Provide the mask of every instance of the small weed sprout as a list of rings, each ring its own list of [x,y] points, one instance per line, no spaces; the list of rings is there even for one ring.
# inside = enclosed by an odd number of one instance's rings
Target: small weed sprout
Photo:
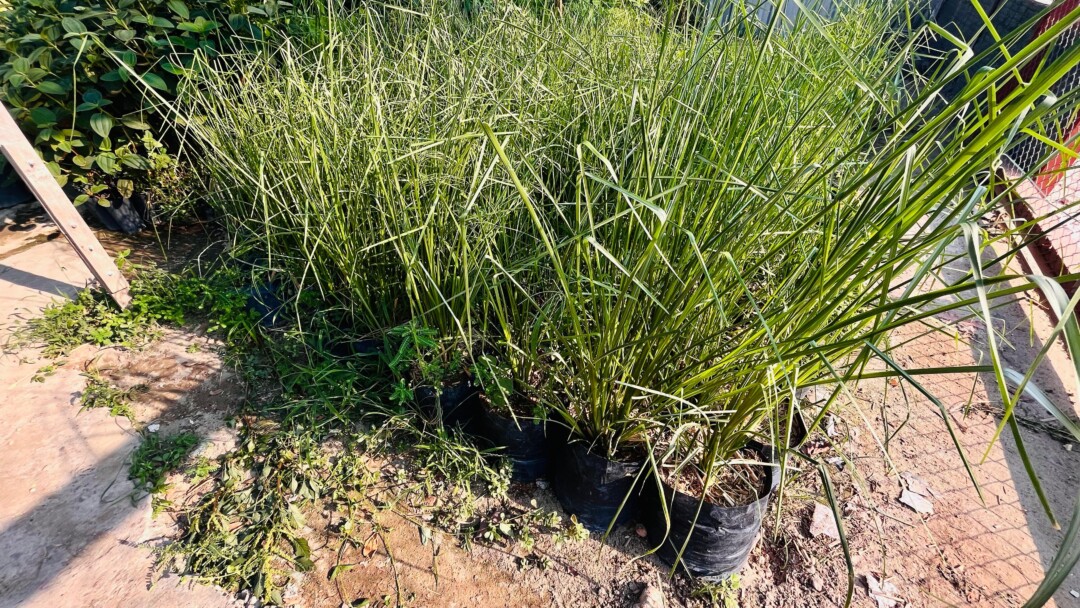
[[[738,573],[717,582],[699,582],[698,586],[691,592],[691,597],[706,600],[714,608],[739,608],[738,593],[741,583]]]
[[[564,528],[561,516],[556,511],[546,511],[538,507],[537,501],[532,499],[529,507],[514,515],[504,511],[497,511],[490,521],[484,523],[481,527],[481,538],[490,543],[515,544],[527,553],[531,553],[535,548],[538,536],[553,535],[557,544],[571,540],[583,540],[588,534],[583,527],[577,530],[576,518],[570,527]]]
[[[57,362],[40,367],[31,378],[31,382],[40,383],[44,383],[46,378],[55,374],[58,369],[64,365],[67,361],[55,361]]]
[[[394,385],[389,396],[390,401],[400,406],[413,402],[415,398],[414,393],[404,378],[400,378]]]
[[[565,527],[554,535],[554,540],[557,546],[569,542],[581,542],[585,540],[589,537],[589,531],[577,520],[576,515],[571,515],[570,520]]]
[[[112,384],[96,370],[91,369],[82,375],[87,378],[87,384],[80,397],[81,406],[80,412],[92,409],[104,408],[113,416],[122,416],[134,422],[134,411],[131,404],[136,395],[147,390],[146,385],[140,384],[127,389],[118,388]]]
[[[408,374],[410,367],[420,361],[439,346],[435,330],[420,326],[416,323],[409,323],[395,327],[388,331],[384,340],[383,362],[395,378],[404,379]],[[428,374],[433,374],[434,370],[429,370]]]
[[[132,455],[129,477],[135,484],[135,490],[132,496],[133,502],[145,494],[157,496],[162,494],[169,488],[165,482],[167,475],[179,469],[199,442],[199,436],[190,432],[182,432],[168,437],[157,433],[144,433],[142,442]]]
[[[477,385],[482,388],[487,399],[494,408],[501,410],[507,410],[510,405],[510,398],[514,391],[514,382],[510,369],[506,366],[501,364],[496,358],[489,355],[479,356],[471,369]]]
[[[197,482],[206,479],[219,468],[219,463],[204,456],[200,456],[195,461],[193,465],[188,469],[187,474],[193,482]]]

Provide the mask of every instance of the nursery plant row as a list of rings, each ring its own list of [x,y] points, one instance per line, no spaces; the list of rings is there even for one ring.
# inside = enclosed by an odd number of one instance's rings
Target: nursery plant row
[[[764,23],[742,5],[704,9],[569,6],[563,14],[501,4],[466,15],[442,4],[374,5],[312,16],[308,29],[285,38],[269,55],[244,53],[207,63],[180,93],[172,114],[202,155],[218,210],[240,248],[259,252],[263,270],[341,304],[352,338],[388,344],[399,400],[413,399],[510,454],[522,480],[548,471],[563,505],[595,529],[607,529],[640,509],[661,555],[701,576],[736,571],[752,543],[770,492],[780,488],[797,446],[796,420],[815,430],[849,384],[877,367],[926,392],[918,378],[944,370],[906,370],[890,357],[889,332],[904,324],[927,324],[945,311],[954,319],[991,319],[994,308],[1019,292],[1038,288],[1061,297],[1056,281],[1009,275],[1006,262],[1030,239],[1028,223],[987,233],[980,218],[1009,208],[1017,181],[998,169],[1025,136],[1052,140],[1072,112],[1075,92],[1060,90],[1080,51],[1058,42],[1074,23],[1075,11],[1032,37],[1020,30],[980,53],[937,25],[915,25],[906,5],[863,1],[842,6],[829,22],[809,11],[793,23],[777,13]],[[1007,414],[1029,382],[1009,382],[992,334],[993,365]],[[826,405],[809,407],[798,398],[807,387],[824,387],[831,396]],[[976,476],[945,415],[960,465]]]
[[[186,49],[174,86],[164,90],[121,59],[118,70],[141,87],[169,139],[185,152],[238,256],[258,260],[257,274],[274,282],[277,298],[315,296],[340,311],[341,341],[351,355],[377,358],[394,385],[392,401],[413,404],[511,457],[519,480],[548,475],[563,506],[593,529],[607,529],[632,516],[642,519],[660,556],[697,576],[724,576],[742,567],[772,493],[781,492],[793,461],[817,469],[828,488],[828,468],[795,449],[844,398],[847,385],[867,377],[894,376],[944,408],[919,380],[957,368],[906,369],[891,356],[890,331],[911,323],[930,331],[976,319],[992,329],[993,310],[1024,291],[1041,291],[1059,314],[1054,336],[1075,336],[1074,306],[1058,284],[1078,278],[1015,275],[1009,265],[1041,218],[988,228],[984,218],[1009,213],[1020,179],[1001,170],[1017,147],[1038,140],[1047,158],[1061,152],[1078,91],[1064,88],[1080,60],[1080,47],[1066,44],[1080,9],[1038,28],[1042,14],[1008,35],[986,27],[992,43],[977,46],[923,18],[922,7],[889,0],[838,2],[829,18],[804,9],[797,18],[739,3],[566,3],[558,9],[513,3],[469,4],[422,1],[294,7],[285,21],[269,22],[234,48]],[[1006,429],[1021,393],[1033,393],[1032,371],[1007,369],[992,330],[986,336]],[[1080,556],[1074,525],[1032,602],[1049,597]],[[962,466],[979,481],[947,415],[942,414]],[[830,394],[824,405],[799,399],[808,387]],[[1038,399],[1054,416],[1062,414],[1050,400]]]

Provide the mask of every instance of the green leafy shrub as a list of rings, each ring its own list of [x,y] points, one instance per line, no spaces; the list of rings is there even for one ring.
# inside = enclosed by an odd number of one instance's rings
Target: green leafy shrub
[[[255,6],[214,0],[16,0],[0,8],[0,41],[5,52],[0,65],[0,96],[60,182],[74,187],[77,204],[93,198],[107,206],[116,193],[127,198],[137,186],[144,187],[147,175],[167,168],[173,163],[172,153],[161,143],[164,136],[154,97],[143,93],[151,89],[166,100],[174,94],[177,83],[195,64],[196,54],[212,58],[224,49],[262,39],[262,26],[279,12],[276,0]]]

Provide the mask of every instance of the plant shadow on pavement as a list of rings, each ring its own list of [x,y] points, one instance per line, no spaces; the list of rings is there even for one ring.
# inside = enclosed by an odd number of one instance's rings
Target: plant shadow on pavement
[[[1011,433],[1006,429],[991,450],[995,429],[1001,422],[1003,404],[993,372],[962,368],[990,367],[985,325],[976,309],[899,330],[892,338],[893,355],[911,369],[952,368],[951,372],[914,376],[921,386],[941,402],[950,417],[981,490],[982,498],[966,473],[937,407],[905,379],[860,382],[857,399],[872,414],[868,429],[876,439],[862,438],[860,456],[882,454],[873,441],[881,442],[890,457],[859,467],[881,502],[871,504],[867,510],[882,516],[876,524],[862,523],[861,531],[875,540],[854,542],[876,568],[894,572],[903,591],[926,593],[957,604],[989,602],[1021,603],[1037,586],[1056,555],[1063,533],[1048,517]],[[1015,412],[1024,448],[1057,521],[1065,527],[1076,500],[1078,455],[1065,448],[1067,433],[1035,401],[1023,396]],[[1054,324],[1038,294],[1025,298],[1002,298],[992,310],[1001,358],[1004,366],[1025,370],[1031,365]],[[1067,379],[1071,365],[1064,350],[1055,345],[1031,381],[1075,419],[1076,413]],[[910,484],[897,474],[915,474],[929,485],[935,513],[923,516],[897,502],[899,494]],[[1061,605],[1072,605],[1068,590],[1077,588],[1075,572],[1054,596]],[[960,276],[968,268],[961,257],[951,271]]]
[[[955,488],[967,492],[974,528],[957,532],[951,543],[982,548],[989,559],[984,563],[966,565],[981,569],[1004,599],[1021,583],[1036,587],[1058,553],[1064,529],[1076,504],[1080,455],[1066,449],[1068,433],[1029,395],[1022,395],[1014,412],[1019,440],[1006,429],[999,438],[1000,447],[988,450],[994,427],[1001,424],[1004,405],[993,371],[969,375],[961,385],[968,394],[958,395],[957,385],[940,382],[930,390],[960,419],[968,418],[970,430],[969,456],[976,462],[988,451],[989,455],[977,470],[976,477],[986,485],[986,507],[980,504],[971,484]],[[1002,300],[993,312],[1002,365],[1015,370],[1028,370],[1046,344],[1045,339],[1057,321],[1040,292]],[[1075,422],[1078,414],[1069,376],[1069,355],[1057,344],[1036,369],[1032,382]],[[991,359],[986,325],[974,312],[970,335],[964,339],[974,364],[987,364]],[[1080,573],[1074,572],[1054,595],[1059,605],[1067,606],[1076,600],[1068,594],[1080,584]],[[1021,566],[1027,560],[1041,564],[1041,572],[1034,572]],[[1036,488],[1021,452],[1028,458],[1040,485]],[[1029,273],[1027,259],[1020,257],[1011,263]],[[989,249],[982,256],[987,259],[994,254]],[[1053,513],[1056,523],[1048,516],[1047,507]],[[921,473],[935,476],[933,468]],[[1045,494],[1046,506],[1038,493]]]
[[[20,377],[20,361],[26,357],[45,357],[54,361],[38,369],[23,387],[13,386],[9,396],[33,408],[11,412],[11,424],[19,438],[16,459],[34,458],[17,467],[11,477],[28,496],[11,498],[9,515],[0,529],[0,543],[14,549],[0,558],[0,604],[25,605],[45,590],[63,595],[88,568],[67,572],[72,560],[98,560],[106,553],[115,562],[117,544],[106,539],[113,537],[123,546],[142,542],[150,524],[139,514],[149,497],[165,489],[162,476],[194,449],[204,451],[228,434],[227,419],[243,399],[243,392],[215,352],[200,352],[221,344],[206,337],[204,329],[185,330],[167,329],[184,325],[183,312],[198,313],[202,304],[216,314],[220,310],[182,291],[166,273],[149,268],[138,271],[133,287],[136,302],[126,311],[118,311],[100,294],[83,291],[72,301],[60,301],[46,307],[45,314],[25,321],[6,336],[5,349],[12,377]],[[117,594],[132,586],[118,583]],[[47,495],[33,501],[40,489]]]

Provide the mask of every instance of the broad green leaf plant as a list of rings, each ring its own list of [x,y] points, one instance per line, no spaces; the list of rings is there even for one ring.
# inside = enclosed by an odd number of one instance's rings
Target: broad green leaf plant
[[[261,27],[280,11],[277,2],[248,6],[210,0],[99,0],[76,2],[69,0],[16,0],[0,8],[0,44],[5,52],[0,63],[0,96],[61,185],[69,185],[77,204],[93,199],[107,207],[111,190],[119,188],[123,197],[130,197],[134,181],[169,166],[176,151],[162,144],[167,141],[154,99],[143,94],[143,84],[171,98],[178,79],[193,69],[196,54],[213,57],[243,41],[261,39]]]

